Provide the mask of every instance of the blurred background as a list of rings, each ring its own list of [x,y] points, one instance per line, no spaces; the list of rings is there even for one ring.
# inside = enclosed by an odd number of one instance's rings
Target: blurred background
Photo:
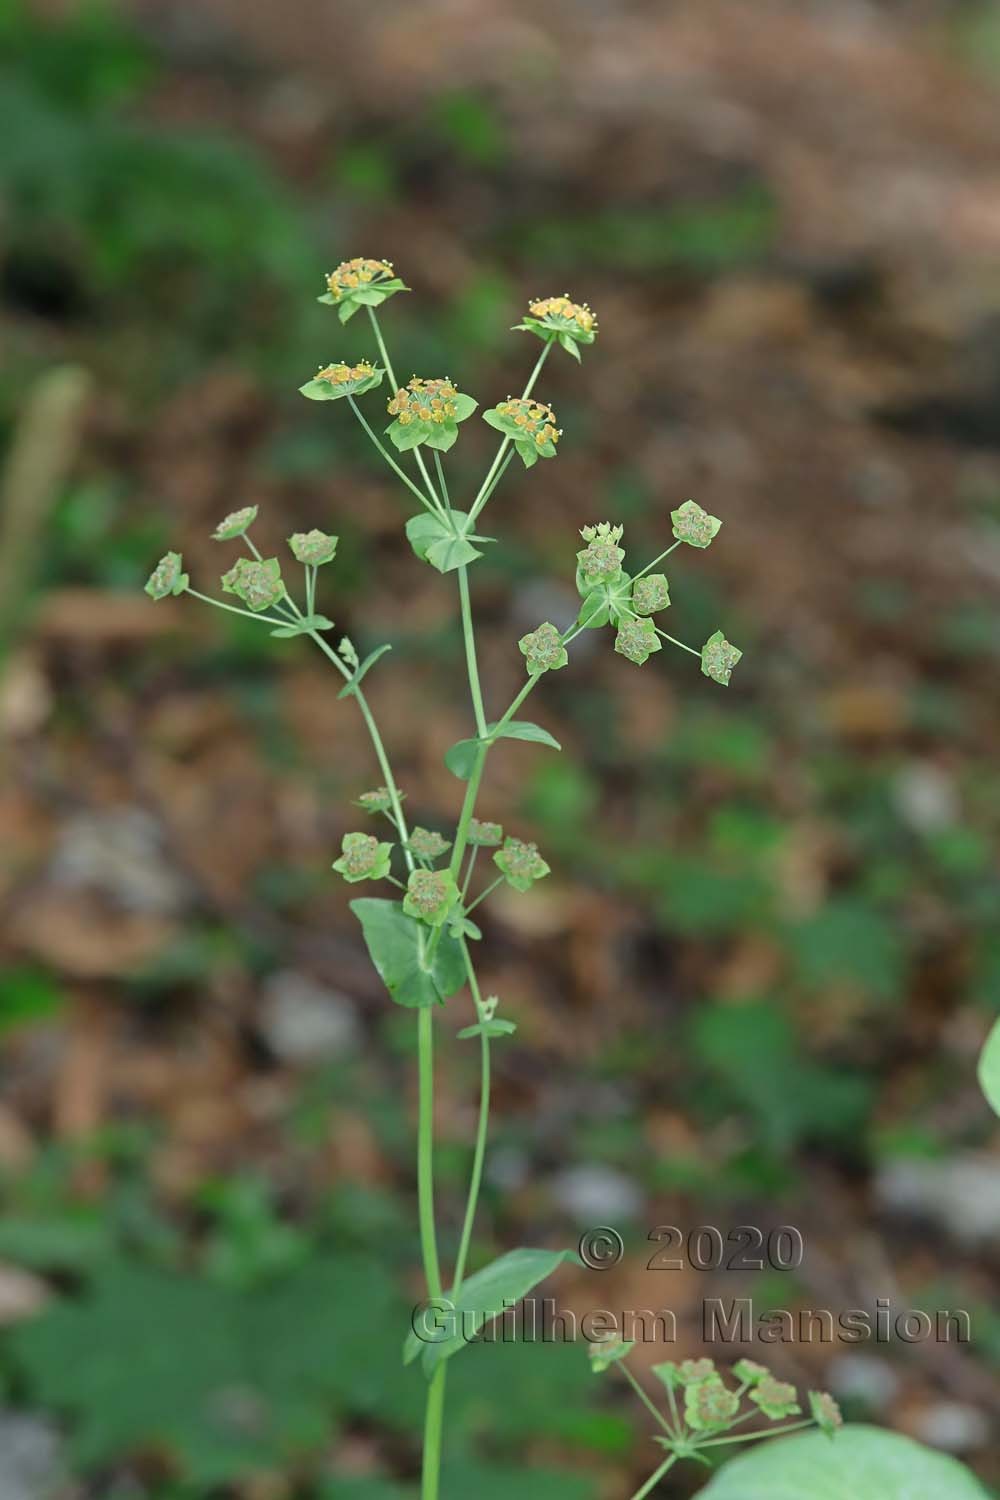
[[[306,404],[295,390],[323,362],[373,354],[362,317],[344,329],[317,298],[324,273],[349,255],[389,257],[412,289],[382,314],[398,371],[449,375],[487,405],[520,388],[538,345],[510,329],[532,298],[565,291],[598,311],[601,335],[580,369],[556,353],[539,388],[565,428],[557,462],[510,472],[487,518],[499,540],[473,574],[488,706],[504,706],[523,678],[516,637],[570,607],[579,526],[624,521],[631,557],[645,560],[669,544],[669,511],[691,495],[726,523],[712,550],[672,557],[670,631],[698,646],[718,626],[746,652],[727,692],[674,651],[636,670],[594,631],[531,703],[565,753],[512,743],[493,752],[482,813],[539,842],[555,873],[531,896],[490,902],[481,974],[520,1030],[495,1050],[496,1120],[475,1255],[523,1244],[568,1245],[594,1223],[620,1229],[627,1253],[614,1271],[562,1273],[555,1288],[565,1307],[673,1308],[679,1344],[640,1351],[642,1361],[700,1354],[703,1299],[752,1296],[756,1308],[967,1308],[974,1342],[746,1347],[792,1381],[833,1388],[846,1410],[955,1453],[998,1486],[1000,1135],[974,1084],[975,1055],[1000,1001],[996,670],[1000,656],[1000,8],[988,0],[698,0],[400,3],[149,0],[107,6],[0,2],[0,1052],[0,1500],[106,1496],[163,1500],[400,1500],[413,1494],[423,1384],[398,1353],[419,1280],[413,1186],[414,1026],[377,983],[331,863],[357,816],[348,801],[378,781],[360,722],[311,648],[185,601],[152,606],[141,584],[168,545],[182,549],[195,586],[212,592],[235,552],[207,538],[227,510],[259,503],[264,550],[317,524],[342,537],[319,604],[364,648],[394,643],[367,683],[416,820],[446,830],[459,804],[442,752],[470,731],[453,581],[415,563],[401,531],[413,504],[377,466],[345,408]],[[451,1383],[449,1499],[618,1500],[655,1466],[644,1417],[614,1380],[594,1382],[581,1345],[470,1349]],[[479,1064],[461,997],[439,1017],[440,1210],[446,1253],[458,1239]],[[652,1229],[796,1225],[806,1253],[794,1271],[648,1271]],[[469,493],[496,437],[473,421],[449,461],[452,495]]]

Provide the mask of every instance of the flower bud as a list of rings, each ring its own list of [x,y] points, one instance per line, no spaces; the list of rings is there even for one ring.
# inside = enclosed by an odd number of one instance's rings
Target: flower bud
[[[449,380],[441,378],[425,379],[414,376],[405,387],[397,391],[387,404],[388,413],[396,419],[386,431],[398,450],[407,451],[423,443],[440,451],[447,451],[457,439],[459,423],[471,416],[479,404],[472,398],[460,393]]]
[[[719,1375],[714,1374],[707,1378],[687,1385],[685,1391],[685,1419],[693,1431],[701,1431],[724,1427],[729,1424],[739,1411],[739,1400],[735,1393],[727,1389]]]
[[[540,855],[536,844],[508,836],[505,840],[503,847],[494,854],[494,862],[501,871],[507,883],[520,892],[526,892],[534,882],[550,873],[550,867]]]
[[[679,540],[698,548],[706,548],[720,529],[722,524],[721,520],[708,514],[702,507],[692,500],[688,500],[677,509],[671,512],[673,535]]]
[[[334,559],[339,538],[314,528],[309,533],[296,533],[288,538],[288,544],[296,560],[305,565],[319,566]]]
[[[443,838],[441,834],[436,831],[430,831],[418,826],[412,830],[406,846],[412,855],[420,859],[432,861],[442,856],[451,846],[451,842]]]
[[[645,575],[634,580],[632,588],[632,608],[637,615],[648,616],[670,606],[668,582],[666,576],[658,573]]]
[[[843,1419],[839,1405],[832,1396],[824,1392],[809,1391],[809,1398],[811,1414],[820,1430],[831,1438],[843,1424]]]
[[[511,397],[483,414],[484,421],[513,441],[516,450],[526,467],[531,467],[540,458],[550,458],[556,456],[556,445],[561,434],[555,415],[550,407],[534,398]]]
[[[256,519],[258,512],[258,506],[247,506],[230,513],[221,521],[212,534],[213,539],[221,541],[235,540],[243,536]]]
[[[503,830],[501,825],[494,822],[482,821],[473,816],[468,823],[467,840],[470,845],[486,847],[494,847],[500,845],[503,839]]]
[[[614,650],[636,664],[644,664],[650,655],[662,649],[662,645],[652,621],[647,618],[623,621],[619,627],[615,642]]]
[[[160,560],[144,586],[145,592],[154,600],[159,600],[170,595],[179,596],[188,588],[189,575],[182,570],[182,555],[176,552],[168,552]]]
[[[617,545],[623,534],[623,527],[619,525],[613,526],[606,521],[594,526],[585,526],[580,534],[588,545],[577,553],[578,569],[577,581],[579,593],[584,594],[596,587],[614,582],[619,578],[626,551]]]
[[[373,836],[359,832],[345,834],[342,841],[342,856],[331,866],[349,882],[354,883],[362,880],[384,878],[390,871],[392,844],[388,842],[380,842]]]
[[[533,676],[564,667],[568,661],[568,655],[557,627],[550,622],[546,622],[521,638],[519,642],[519,649],[525,657],[528,673]]]
[[[799,1413],[801,1409],[798,1403],[796,1388],[792,1385],[769,1376],[759,1382],[749,1393],[749,1397],[770,1420],[777,1421]]]
[[[372,814],[389,811],[392,805],[392,800],[388,789],[383,786],[374,790],[363,792],[355,802],[355,805]],[[405,794],[399,793],[400,802],[404,799]]]
[[[241,557],[221,579],[223,591],[234,594],[253,612],[258,613],[274,605],[285,596],[285,587],[280,574],[280,564],[277,557],[258,561]]]
[[[728,642],[721,631],[716,631],[701,649],[701,667],[702,673],[718,683],[728,686],[733,669],[744,655],[740,650]]]
[[[408,290],[396,275],[391,262],[361,257],[356,257],[342,263],[326,277],[327,291],[318,300],[337,307],[341,322],[346,323],[361,306],[377,307],[395,292]]]
[[[385,371],[367,361],[361,361],[352,366],[344,362],[331,364],[320,368],[316,376],[299,388],[301,394],[312,400],[332,400],[361,395],[380,385]]]
[[[447,919],[451,908],[459,901],[459,892],[454,879],[448,871],[416,870],[409,875],[406,895],[403,901],[403,909],[406,914],[433,926],[441,926]]]
[[[515,327],[520,331],[529,331],[543,339],[549,339],[554,335],[560,346],[579,361],[579,345],[588,345],[594,342],[598,329],[597,319],[588,305],[572,302],[567,295],[539,299],[532,301],[522,323]]]

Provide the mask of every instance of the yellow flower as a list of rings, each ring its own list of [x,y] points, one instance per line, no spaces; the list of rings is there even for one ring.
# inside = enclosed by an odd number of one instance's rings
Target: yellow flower
[[[597,320],[595,315],[586,303],[578,304],[571,301],[566,294],[532,301],[529,306],[529,315],[540,320],[555,319],[575,324],[584,333],[597,332]]]
[[[457,414],[455,400],[459,391],[446,379],[422,379],[414,376],[405,388],[398,390],[388,403],[387,408],[390,415],[395,416],[405,425],[415,418],[440,424],[448,420],[454,420]]]
[[[342,263],[326,277],[328,290],[335,301],[339,301],[345,293],[380,281],[394,279],[395,273],[390,262],[361,257],[357,257]]]

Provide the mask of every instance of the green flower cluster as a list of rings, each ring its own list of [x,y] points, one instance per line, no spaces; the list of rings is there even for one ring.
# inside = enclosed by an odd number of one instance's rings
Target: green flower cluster
[[[339,538],[315,528],[307,533],[295,533],[287,539],[291,551],[297,561],[308,566],[318,566],[332,561],[336,553]]]
[[[525,467],[531,467],[541,458],[553,458],[556,454],[556,445],[561,434],[554,412],[549,406],[535,398],[510,397],[482,414],[484,420],[511,440]]]
[[[189,575],[183,571],[181,554],[176,552],[168,552],[161,559],[145,584],[145,591],[153,600],[159,600],[172,595],[176,596],[185,592],[189,584]]]
[[[391,262],[363,257],[355,257],[342,263],[326,277],[327,291],[317,300],[337,307],[341,323],[345,323],[363,306],[375,308],[397,292],[409,290],[396,275]]]
[[[418,826],[411,833],[406,846],[415,857],[422,860],[432,861],[441,857],[451,846],[451,842],[443,838],[441,834]]]
[[[568,663],[568,654],[563,643],[562,635],[554,624],[547,621],[521,638],[518,647],[526,659],[526,664],[529,675],[536,676],[550,670],[558,670]]]
[[[519,331],[528,331],[545,340],[554,337],[563,349],[579,361],[581,356],[579,346],[593,344],[598,330],[597,319],[588,305],[573,302],[565,295],[532,300],[522,322],[514,327]]]
[[[448,871],[416,870],[411,873],[408,880],[407,891],[403,901],[403,909],[406,914],[435,927],[443,925],[460,898],[455,880]]]
[[[284,598],[286,591],[281,575],[279,559],[275,558],[256,560],[241,558],[221,577],[222,591],[238,596],[250,611],[258,613],[270,608]]]
[[[458,424],[472,415],[478,404],[472,397],[461,394],[448,379],[424,379],[414,376],[405,387],[397,391],[387,404],[387,411],[396,418],[387,429],[388,436],[399,451],[407,451],[423,444],[443,452],[449,451],[458,437]]]
[[[529,890],[534,882],[549,874],[551,868],[540,855],[536,844],[508,836],[505,840],[502,848],[493,855],[494,861],[508,884],[516,890],[523,893]]]
[[[299,388],[301,394],[312,400],[326,401],[361,395],[377,387],[382,381],[384,371],[366,360],[353,365],[342,362],[320,367],[316,376]]]
[[[342,841],[342,856],[331,865],[347,882],[354,883],[362,880],[385,878],[390,872],[392,843],[379,841],[373,836],[360,832],[345,834]]]

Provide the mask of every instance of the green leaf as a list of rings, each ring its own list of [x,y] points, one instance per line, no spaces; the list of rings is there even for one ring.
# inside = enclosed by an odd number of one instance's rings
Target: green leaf
[[[994,1024],[981,1053],[978,1066],[978,1077],[981,1089],[988,1103],[995,1113],[1000,1115],[1000,1019]]]
[[[427,447],[443,452],[448,452],[457,440],[458,434],[457,426],[452,423],[434,424],[423,441]]]
[[[466,394],[459,393],[452,399],[455,407],[455,420],[460,422],[465,420],[473,414],[478,406],[478,401]]]
[[[558,343],[568,354],[572,355],[577,362],[581,362],[581,355],[576,340],[571,337],[568,333],[560,333],[558,336]]]
[[[387,434],[397,450],[402,452],[409,451],[415,448],[426,439],[428,424],[418,421],[403,424],[396,420],[386,429]]]
[[[452,533],[441,519],[427,512],[422,512],[408,519],[405,525],[405,532],[415,554],[421,561],[426,561],[429,547],[434,543],[451,537]]]
[[[497,739],[506,738],[542,744],[558,750],[562,748],[560,743],[547,731],[532,722],[512,720],[498,730],[494,723],[487,726],[487,738],[484,742],[476,738],[464,739],[452,745],[445,754],[444,760],[447,767],[459,780],[467,781],[472,773],[477,752],[483,743],[492,743]]]
[[[459,1039],[468,1039],[481,1036],[485,1036],[491,1039],[514,1034],[517,1029],[516,1023],[502,1019],[492,1019],[476,1023],[459,1031],[457,1035]]]
[[[449,537],[432,543],[427,549],[426,560],[443,574],[469,563],[482,556],[481,552],[464,537]]]
[[[610,621],[610,608],[608,603],[607,592],[604,588],[599,588],[586,594],[582,601],[576,624],[585,628],[601,628]]]
[[[701,1493],[701,1500],[986,1500],[986,1492],[969,1471],[953,1459],[919,1445],[908,1437],[862,1425],[850,1425],[831,1438],[819,1433],[806,1433],[762,1445],[727,1464]]]
[[[464,1349],[492,1318],[508,1310],[564,1262],[578,1263],[575,1252],[521,1248],[507,1253],[466,1279],[453,1302],[447,1295],[441,1302],[439,1310],[431,1315],[423,1339],[412,1329],[404,1346],[404,1363],[409,1363],[422,1353],[422,1365],[428,1376],[445,1360]]]
[[[272,637],[287,638],[294,637],[314,631],[325,630],[333,628],[335,622],[320,614],[305,616],[298,620],[275,628],[270,633]]]
[[[511,720],[498,730],[493,724],[487,727],[492,738],[506,738],[543,744],[560,751],[562,746],[549,732],[540,726],[529,721]]]
[[[376,648],[362,661],[353,674],[338,693],[338,699],[343,699],[355,693],[363,678],[375,663],[385,654],[393,648],[387,643]]]
[[[459,945],[446,931],[442,932],[429,967],[425,958],[432,936],[427,928],[404,913],[400,902],[374,898],[362,898],[349,903],[361,923],[365,942],[374,965],[394,1002],[410,1008],[420,1008],[441,1002],[461,988],[465,978],[464,959]]]

